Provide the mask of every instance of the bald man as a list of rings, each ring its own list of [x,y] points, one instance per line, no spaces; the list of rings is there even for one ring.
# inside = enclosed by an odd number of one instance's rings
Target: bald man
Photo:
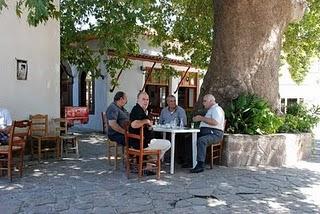
[[[193,118],[193,122],[200,122],[200,132],[198,136],[197,143],[197,164],[194,168],[189,171],[192,173],[199,173],[204,171],[204,164],[206,156],[206,152],[207,146],[220,142],[223,138],[224,132],[224,127],[225,115],[223,109],[215,102],[215,98],[212,94],[208,94],[203,97],[203,104],[204,108],[208,110],[205,116],[197,115]]]
[[[153,135],[153,131],[149,129],[152,125],[152,123],[149,119],[146,113],[147,112],[147,108],[149,104],[149,97],[147,93],[145,92],[140,92],[137,97],[137,103],[133,108],[130,114],[130,117],[131,125],[129,128],[129,132],[137,134],[141,133],[140,132],[140,127],[144,126],[144,148],[148,150],[148,149],[153,150],[161,150],[160,158],[162,158],[165,153],[165,152],[169,150],[171,146],[171,144],[168,140],[160,139],[154,139]],[[140,145],[138,140],[134,139],[130,139],[129,144],[134,148],[139,149]]]

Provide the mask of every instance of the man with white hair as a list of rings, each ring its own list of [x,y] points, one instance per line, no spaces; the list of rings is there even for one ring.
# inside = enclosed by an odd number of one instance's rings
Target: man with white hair
[[[10,113],[7,109],[3,108],[0,107],[0,145],[7,144],[8,144],[8,133],[10,132],[11,124],[12,126],[12,121]]]
[[[225,115],[223,109],[215,102],[215,98],[212,94],[208,94],[203,97],[203,103],[204,107],[208,110],[205,116],[197,115],[193,117],[193,121],[200,122],[200,132],[198,136],[197,143],[197,164],[194,168],[189,171],[192,173],[199,173],[204,171],[204,164],[206,156],[206,150],[208,145],[214,144],[220,142],[223,138],[224,132],[223,134],[224,127]]]

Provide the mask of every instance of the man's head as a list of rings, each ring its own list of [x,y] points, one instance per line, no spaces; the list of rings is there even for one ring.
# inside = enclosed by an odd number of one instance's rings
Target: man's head
[[[206,110],[207,109],[208,109],[216,103],[215,101],[215,97],[211,94],[206,94],[203,98],[203,104]]]
[[[127,102],[127,97],[125,93],[121,91],[120,91],[116,93],[114,97],[114,101],[118,106],[123,107]]]
[[[167,106],[168,104],[169,109],[175,109],[177,105],[176,104],[176,100],[175,96],[171,95],[169,95],[166,100],[167,102]]]
[[[146,110],[149,104],[149,96],[146,92],[142,91],[143,92],[139,92],[137,96],[137,103],[145,110]]]

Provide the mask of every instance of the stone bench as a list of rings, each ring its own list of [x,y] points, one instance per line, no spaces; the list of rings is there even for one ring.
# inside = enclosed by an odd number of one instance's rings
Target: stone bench
[[[222,160],[222,164],[226,166],[236,167],[243,166],[274,166],[276,167],[286,165],[294,165],[298,161],[310,157],[313,146],[313,138],[311,133],[303,133],[301,134],[283,134],[261,135],[228,134],[225,134],[224,139],[224,147]]]

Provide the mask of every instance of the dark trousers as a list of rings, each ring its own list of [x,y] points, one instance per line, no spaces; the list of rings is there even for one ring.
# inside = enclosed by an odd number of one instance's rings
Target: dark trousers
[[[209,145],[220,142],[223,138],[224,134],[223,131],[215,129],[203,127],[201,128],[200,129],[200,133],[198,134],[197,143],[197,161],[205,162],[206,154],[206,150]]]
[[[111,135],[108,135],[108,138],[113,141],[114,141],[123,146],[125,145],[125,138],[123,134],[119,133],[115,133]]]

